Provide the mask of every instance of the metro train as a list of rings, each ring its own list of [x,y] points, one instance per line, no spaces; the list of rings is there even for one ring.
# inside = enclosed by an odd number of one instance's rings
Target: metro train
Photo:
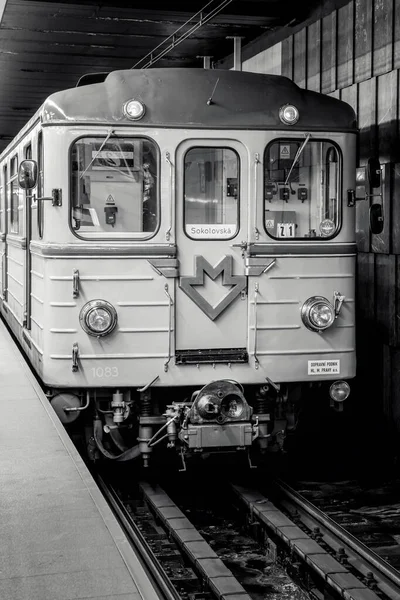
[[[29,361],[48,392],[48,398],[64,425],[86,429],[90,457],[124,461],[141,458],[143,466],[172,455],[183,470],[193,457],[242,452],[249,460],[283,448],[286,429],[294,426],[299,405],[307,401],[309,388],[318,387],[320,400],[339,410],[348,396],[356,367],[355,330],[355,189],[357,128],[354,110],[341,100],[301,89],[286,77],[216,69],[155,68],[147,70],[123,70],[81,80],[76,88],[53,93],[0,155],[1,313],[19,341]]]

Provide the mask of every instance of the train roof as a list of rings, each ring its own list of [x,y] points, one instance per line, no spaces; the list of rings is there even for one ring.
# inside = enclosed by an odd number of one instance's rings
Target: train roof
[[[168,127],[242,129],[270,129],[342,131],[354,131],[356,127],[356,117],[352,108],[346,103],[319,93],[301,89],[289,79],[282,76],[227,70],[176,68],[157,68],[142,70],[123,70],[111,72],[102,82],[53,93],[44,103],[41,109],[42,124],[92,123],[124,125],[128,124],[143,127]],[[146,106],[145,115],[140,121],[132,122],[124,115],[123,107],[126,102],[133,98],[141,101]],[[279,118],[279,108],[287,103],[296,105],[301,115],[296,125],[288,126],[282,124]]]

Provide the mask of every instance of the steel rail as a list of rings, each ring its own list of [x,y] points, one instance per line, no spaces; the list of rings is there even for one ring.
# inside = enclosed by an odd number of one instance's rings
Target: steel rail
[[[302,496],[287,484],[281,480],[274,480],[273,486],[282,493],[294,503],[296,507],[299,507],[314,519],[340,541],[344,546],[348,546],[366,562],[393,584],[400,590],[400,573],[393,567],[344,528]]]
[[[111,485],[106,483],[100,475],[96,475],[96,482],[114,512],[122,527],[127,537],[130,544],[134,547],[138,554],[139,559],[153,581],[158,593],[163,600],[181,600],[181,596],[177,592],[160,565],[152,550],[130,515],[117,493]]]

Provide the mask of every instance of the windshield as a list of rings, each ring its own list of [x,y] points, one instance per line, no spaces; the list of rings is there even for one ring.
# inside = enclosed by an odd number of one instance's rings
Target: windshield
[[[150,140],[139,138],[117,138],[108,136],[104,137],[88,137],[79,139],[72,147],[71,157],[72,191],[71,214],[72,228],[85,238],[120,237],[147,237],[156,230],[158,221],[158,153],[156,145]]]
[[[340,223],[340,157],[337,147],[330,141],[313,140],[309,135],[305,139],[293,140],[276,140],[266,147],[264,159],[264,191],[265,227],[268,234],[274,238],[326,238],[334,236],[338,231]]]

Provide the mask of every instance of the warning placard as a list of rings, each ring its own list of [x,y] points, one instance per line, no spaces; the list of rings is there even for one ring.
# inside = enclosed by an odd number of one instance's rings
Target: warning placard
[[[308,361],[308,375],[321,375],[340,374],[340,360],[336,359],[337,360],[318,360]]]
[[[283,159],[289,159],[291,158],[290,153],[290,145],[284,144],[286,145],[280,145],[280,158]]]
[[[275,228],[274,227],[275,221],[272,219],[267,219],[266,222],[266,228],[271,229]]]

